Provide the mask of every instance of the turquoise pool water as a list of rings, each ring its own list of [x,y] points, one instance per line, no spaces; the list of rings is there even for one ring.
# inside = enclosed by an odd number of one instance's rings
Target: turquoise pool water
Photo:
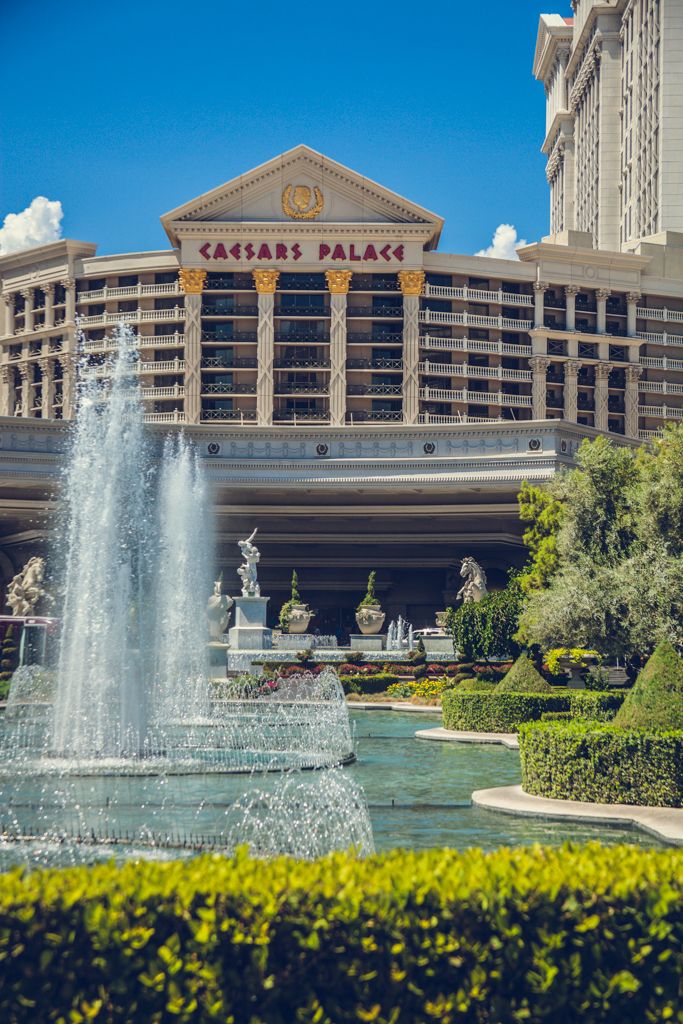
[[[518,784],[521,780],[519,752],[501,746],[439,743],[415,740],[415,731],[440,725],[440,715],[351,710],[356,736],[357,762],[348,768],[363,785],[370,809],[377,851],[399,846],[417,849],[443,845],[463,849],[474,846],[491,849],[505,845],[523,845],[537,842],[555,845],[570,840],[580,842],[596,839],[606,843],[629,843],[649,847],[662,846],[655,838],[635,829],[603,825],[568,824],[535,818],[508,815],[472,806],[470,800],[472,791],[498,786]]]

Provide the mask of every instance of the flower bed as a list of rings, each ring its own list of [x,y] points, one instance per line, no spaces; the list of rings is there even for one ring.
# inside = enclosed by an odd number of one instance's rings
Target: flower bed
[[[199,1024],[226,1020],[274,1024],[426,1021],[510,1024],[514,1021],[653,1022],[679,1019],[683,934],[680,898],[683,851],[589,846],[504,850],[494,852],[438,850],[417,853],[397,851],[360,862],[340,853],[309,864],[282,858],[267,863],[247,858],[202,857],[188,862],[145,862],[5,875],[0,893],[0,1020],[20,1024],[88,1021]]]
[[[519,733],[523,790],[531,795],[588,802],[680,807],[683,803],[683,731],[630,730],[610,724],[582,722],[558,723],[552,721],[523,726]]]
[[[613,717],[624,699],[621,693],[568,690],[552,693],[530,693],[500,692],[484,693],[465,691],[456,688],[446,691],[442,696],[443,724],[446,729],[458,731],[491,732],[514,732],[523,723],[540,720],[544,713],[555,712],[570,712],[572,717],[593,720],[602,720]]]

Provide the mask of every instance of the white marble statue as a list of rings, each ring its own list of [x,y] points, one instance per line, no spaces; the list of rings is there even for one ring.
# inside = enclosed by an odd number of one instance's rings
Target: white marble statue
[[[44,577],[45,563],[44,558],[37,556],[32,556],[20,572],[14,576],[8,587],[6,603],[11,609],[14,616],[26,617],[34,614],[39,601],[43,599],[52,605],[53,599],[42,586]]]
[[[220,640],[226,631],[233,599],[222,593],[222,582],[219,578],[214,584],[213,594],[208,598],[206,612],[209,628],[209,633],[212,640]]]
[[[487,580],[486,575],[482,567],[478,564],[474,558],[468,556],[462,562],[460,576],[466,578],[466,582],[458,592],[456,600],[462,598],[463,603],[472,602],[479,602],[487,593]]]
[[[244,562],[237,570],[238,574],[242,580],[242,597],[260,597],[260,586],[257,579],[257,565],[260,560],[260,552],[253,543],[257,530],[256,528],[249,538],[238,543]]]

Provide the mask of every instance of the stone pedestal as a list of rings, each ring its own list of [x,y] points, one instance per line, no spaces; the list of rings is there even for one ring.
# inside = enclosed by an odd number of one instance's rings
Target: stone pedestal
[[[242,596],[234,599],[235,624],[229,631],[229,641],[231,650],[247,650],[254,651],[272,649],[272,631],[266,627],[267,606],[268,598],[262,597],[246,597]]]
[[[208,646],[209,662],[212,677],[224,676],[226,674],[227,662],[227,652],[229,648],[229,644],[219,641],[209,641]]]
[[[385,649],[386,635],[382,634],[366,635],[359,634],[355,635],[350,635],[350,646],[352,650],[367,651],[381,651]]]
[[[422,637],[425,653],[428,659],[433,655],[437,654],[441,655],[445,654],[451,657],[455,657],[454,644],[452,637],[445,635],[443,636],[426,636]]]
[[[37,665],[42,666],[46,665],[47,643],[47,623],[32,623],[26,622],[23,627],[20,643],[20,655],[19,660],[20,666],[26,666]]]

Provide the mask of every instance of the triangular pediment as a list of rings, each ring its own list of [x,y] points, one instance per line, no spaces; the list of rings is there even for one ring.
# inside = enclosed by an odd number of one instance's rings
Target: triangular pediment
[[[161,220],[172,242],[176,246],[184,225],[189,227],[198,223],[301,224],[405,224],[425,227],[425,242],[429,248],[435,247],[443,224],[442,218],[306,146],[301,145],[165,214]]]

